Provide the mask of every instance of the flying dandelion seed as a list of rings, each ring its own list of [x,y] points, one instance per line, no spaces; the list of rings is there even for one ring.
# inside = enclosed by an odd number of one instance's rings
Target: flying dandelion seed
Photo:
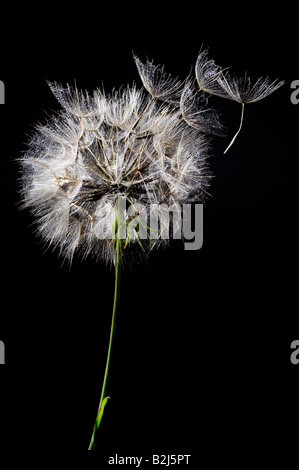
[[[251,86],[251,79],[245,74],[243,78],[238,78],[224,71],[217,65],[213,59],[207,59],[208,53],[207,49],[199,53],[197,60],[195,70],[196,77],[200,90],[213,95],[239,102],[242,106],[240,124],[238,129],[227,148],[225,149],[224,154],[226,153],[235,141],[242,127],[244,114],[244,108],[245,104],[254,103],[268,96],[283,85],[284,81],[275,80],[271,82],[268,77],[264,78],[261,77]]]
[[[242,106],[240,124],[237,132],[224,152],[225,154],[234,142],[242,127],[243,122],[244,110],[245,104],[254,103],[268,96],[282,86],[285,82],[276,80],[272,82],[270,82],[269,78],[259,78],[252,86],[250,77],[245,76],[241,78],[234,77],[227,73],[220,76],[217,79],[221,87],[227,94],[227,98],[239,102]]]
[[[210,135],[223,135],[223,128],[216,110],[208,106],[207,95],[214,95],[239,101],[242,105],[242,124],[244,104],[260,100],[279,88],[283,84],[260,79],[251,87],[249,79],[240,80],[232,78],[208,58],[206,50],[199,54],[195,68],[196,82],[189,77],[183,81],[173,77],[165,71],[164,66],[156,66],[148,60],[143,63],[138,57],[134,58],[144,89],[129,86],[108,94],[98,88],[92,95],[70,86],[65,87],[57,83],[48,83],[62,109],[44,124],[38,124],[21,161],[22,169],[22,197],[23,207],[30,209],[35,216],[38,233],[47,244],[57,249],[59,254],[71,263],[76,252],[84,258],[91,255],[115,267],[115,289],[109,345],[105,372],[97,416],[88,450],[95,446],[95,434],[100,424],[108,397],[106,393],[116,309],[119,301],[120,277],[123,259],[130,258],[133,249],[146,254],[170,241],[162,235],[169,232],[170,217],[164,218],[160,215],[168,209],[181,214],[184,204],[202,203],[207,195],[211,174],[208,163]],[[147,224],[150,215],[161,220],[154,236]],[[177,217],[172,217],[173,225]],[[173,232],[178,233],[174,225]]]

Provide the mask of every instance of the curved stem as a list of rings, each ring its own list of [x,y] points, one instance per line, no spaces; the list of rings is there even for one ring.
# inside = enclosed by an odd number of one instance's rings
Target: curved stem
[[[98,410],[97,417],[94,426],[93,431],[88,450],[91,450],[94,446],[95,434],[100,424],[100,423],[104,409],[101,408],[105,406],[106,402],[104,403],[108,377],[112,344],[113,337],[115,328],[115,321],[116,313],[119,301],[120,286],[121,272],[122,250],[122,241],[120,238],[116,238],[115,261],[115,280],[114,299],[112,317],[109,344],[104,377],[101,394]]]
[[[240,125],[238,130],[234,136],[230,143],[224,152],[224,155],[228,150],[233,144],[237,136],[241,130],[243,122],[244,108],[244,103],[241,103],[242,105],[241,117],[240,121]]]

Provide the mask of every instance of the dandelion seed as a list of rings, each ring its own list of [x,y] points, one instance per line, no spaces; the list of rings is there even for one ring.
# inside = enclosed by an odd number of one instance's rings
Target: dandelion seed
[[[252,86],[250,77],[248,77],[246,73],[244,77],[239,78],[232,76],[228,73],[222,74],[217,77],[217,80],[223,90],[227,93],[227,97],[240,103],[247,104],[256,102],[268,96],[279,88],[284,84],[284,81],[275,80],[271,82],[268,77],[264,78],[260,77]]]
[[[221,85],[218,81],[219,76],[221,76],[223,72],[220,66],[217,65],[213,59],[208,59],[208,48],[199,53],[195,66],[195,74],[198,85],[200,90],[210,95],[216,95],[220,97],[226,98],[228,97],[227,92],[223,89]]]
[[[241,116],[239,128],[228,146],[224,152],[225,154],[234,142],[242,127],[243,122],[244,110],[245,104],[253,103],[265,98],[282,86],[285,82],[276,80],[270,83],[269,77],[265,78],[260,77],[252,86],[251,83],[251,79],[246,75],[242,78],[237,78],[228,74],[222,74],[216,78],[222,89],[227,93],[227,97],[242,104]]]
[[[203,133],[215,135],[223,136],[223,127],[220,122],[218,114],[215,109],[207,106],[207,99],[195,89],[194,81],[188,80],[185,85],[181,95],[180,106],[181,112],[184,119],[190,126],[203,132]]]
[[[156,66],[151,62],[147,60],[144,64],[137,56],[133,56],[140,76],[142,81],[145,88],[153,97],[172,104],[179,104],[182,90],[183,86],[183,82],[178,79],[171,76],[171,74],[167,74],[164,69],[164,66]]]
[[[199,88],[206,93],[233,100],[239,102],[242,106],[240,122],[239,128],[224,152],[224,155],[234,142],[242,127],[244,114],[244,108],[245,104],[253,103],[265,98],[283,85],[284,81],[276,80],[272,82],[268,78],[260,78],[251,86],[251,79],[246,75],[240,79],[226,72],[225,74],[223,69],[217,65],[213,59],[208,59],[208,48],[199,53],[195,68],[196,77]]]

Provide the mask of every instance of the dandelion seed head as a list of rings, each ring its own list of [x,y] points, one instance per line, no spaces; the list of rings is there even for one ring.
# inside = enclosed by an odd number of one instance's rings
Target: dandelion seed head
[[[172,106],[155,98],[134,86],[120,89],[108,95],[99,89],[91,95],[68,85],[64,86],[51,82],[50,87],[63,109],[43,125],[37,126],[26,153],[22,159],[22,194],[24,207],[30,208],[36,219],[38,232],[49,245],[58,249],[61,255],[71,261],[76,251],[85,257],[91,254],[109,263],[113,261],[113,241],[112,231],[117,201],[121,197],[133,208],[141,203],[149,214],[151,206],[178,204],[196,200],[201,201],[205,195],[204,188],[208,186],[207,145],[204,135],[188,125],[182,116],[178,106]],[[149,244],[151,248],[165,242],[158,236],[154,243]],[[125,224],[139,214],[136,208],[136,214],[127,214]],[[136,244],[136,236],[131,236],[128,246]]]

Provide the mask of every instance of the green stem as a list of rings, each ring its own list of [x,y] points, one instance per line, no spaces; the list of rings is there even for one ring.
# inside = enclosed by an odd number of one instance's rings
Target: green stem
[[[98,410],[96,422],[95,422],[91,439],[88,450],[90,450],[94,447],[95,433],[99,426],[101,419],[103,411],[101,408],[104,400],[107,386],[107,382],[109,370],[111,351],[113,336],[115,328],[115,321],[116,313],[119,301],[120,286],[121,272],[122,250],[122,240],[117,237],[116,242],[116,246],[115,253],[116,257],[115,262],[115,280],[114,299],[112,317],[109,344],[106,363],[105,372],[102,388],[100,400]]]

